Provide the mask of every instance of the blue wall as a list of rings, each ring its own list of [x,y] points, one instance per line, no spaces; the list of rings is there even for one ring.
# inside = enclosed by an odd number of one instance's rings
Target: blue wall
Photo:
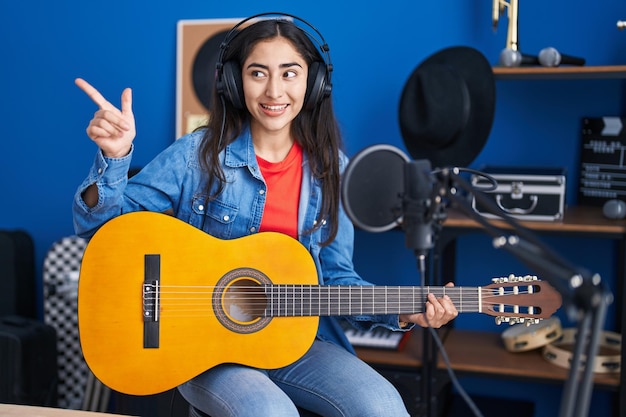
[[[494,63],[505,42],[507,19],[503,18],[496,34],[491,30],[491,1],[452,0],[448,1],[401,0],[386,4],[355,2],[348,4],[336,1],[296,2],[264,1],[262,8],[255,2],[135,0],[83,1],[0,1],[0,6],[0,96],[3,102],[0,118],[3,130],[0,151],[0,228],[24,228],[35,238],[39,274],[46,251],[59,238],[73,233],[70,206],[75,188],[85,176],[96,149],[83,132],[96,107],[72,82],[77,75],[87,79],[115,104],[124,86],[132,86],[138,134],[135,165],[141,166],[174,140],[175,131],[175,89],[176,23],[179,19],[241,17],[277,9],[301,16],[316,25],[330,45],[334,68],[334,98],[349,154],[376,143],[389,143],[404,149],[397,122],[398,99],[409,73],[427,56],[446,46],[473,45]],[[587,81],[498,81],[496,117],[489,141],[473,165],[494,164],[565,166],[571,174],[576,170],[580,120],[584,116],[623,115],[623,82],[618,80]],[[520,4],[519,32],[521,49],[529,54],[551,45],[568,54],[586,57],[589,65],[626,64],[626,32],[617,31],[615,21],[626,18],[626,4],[621,0],[581,1],[534,1]],[[394,232],[376,235],[358,231],[355,261],[365,277],[375,282],[411,284],[418,281],[413,256],[403,247],[403,236]],[[469,236],[459,246],[460,283],[483,285],[491,276],[522,272],[523,268],[503,255],[495,257],[481,249],[486,243]],[[603,242],[573,242],[556,239],[552,244],[611,279],[612,248]],[[489,318],[459,319],[460,327],[491,328]],[[569,176],[567,201],[574,205],[576,176]],[[558,399],[546,397],[544,410],[550,410]]]

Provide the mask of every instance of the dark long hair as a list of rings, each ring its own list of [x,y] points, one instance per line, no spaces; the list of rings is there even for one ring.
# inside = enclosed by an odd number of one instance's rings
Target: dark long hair
[[[312,176],[320,181],[322,189],[322,205],[320,215],[314,227],[308,233],[320,227],[327,221],[330,226],[328,237],[322,244],[327,245],[334,239],[337,233],[340,198],[340,181],[339,152],[343,147],[341,136],[332,105],[332,98],[322,99],[320,104],[308,110],[303,108],[291,125],[291,134],[307,154]],[[200,149],[200,160],[204,169],[208,172],[208,190],[210,199],[214,199],[223,189],[226,179],[219,158],[219,153],[240,135],[250,116],[247,109],[236,109],[230,101],[218,95],[213,87],[213,104]],[[282,19],[270,19],[260,21],[243,29],[232,40],[224,55],[224,62],[232,60],[238,62],[241,67],[253,48],[258,42],[278,37],[282,37],[290,41],[310,67],[312,63],[318,61],[323,62],[322,56],[305,31],[290,21]],[[210,193],[216,183],[219,184],[215,192]]]

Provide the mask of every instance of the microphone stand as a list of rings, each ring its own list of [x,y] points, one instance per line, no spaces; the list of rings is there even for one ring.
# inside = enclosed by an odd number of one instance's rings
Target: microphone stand
[[[493,237],[494,248],[505,250],[536,271],[557,290],[561,293],[566,310],[571,320],[578,321],[577,336],[570,369],[561,401],[560,417],[583,417],[588,415],[593,383],[593,367],[591,363],[597,354],[600,334],[606,315],[607,306],[613,302],[613,296],[599,276],[572,264],[564,259],[539,240],[536,236],[499,208],[492,200],[462,177],[458,168],[448,168],[435,171],[435,186],[432,194],[440,196],[435,202],[442,210],[445,199],[482,226],[488,235]],[[484,217],[473,210],[466,198],[460,195],[459,189],[473,196],[483,206],[501,218],[514,232],[509,234],[494,225]],[[585,361],[589,362],[589,366],[585,366]]]
[[[434,245],[435,227],[441,225],[443,219],[440,214],[446,215],[441,209],[441,197],[437,195],[436,191],[431,185],[431,164],[429,160],[420,159],[404,163],[404,192],[402,202],[402,209],[403,215],[402,228],[405,234],[405,246],[414,252],[417,262],[417,268],[420,274],[420,284],[423,289],[427,285],[426,277],[430,272],[430,262],[427,266],[428,255]],[[421,375],[422,379],[421,390],[420,415],[427,416],[436,416],[438,405],[434,403],[432,392],[431,382],[435,381],[437,357],[437,351],[433,336],[430,332],[431,328],[422,329],[423,338],[422,343],[422,362]]]

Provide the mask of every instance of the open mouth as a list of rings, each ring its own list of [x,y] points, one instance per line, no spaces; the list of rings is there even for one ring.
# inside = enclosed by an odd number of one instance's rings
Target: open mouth
[[[261,107],[266,110],[273,111],[281,111],[287,108],[288,106],[288,104],[280,105],[267,105],[261,104]]]

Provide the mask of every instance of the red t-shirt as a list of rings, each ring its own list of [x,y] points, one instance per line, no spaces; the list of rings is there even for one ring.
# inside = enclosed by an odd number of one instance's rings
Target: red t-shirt
[[[257,160],[262,174],[267,186],[265,207],[259,231],[271,231],[284,233],[296,239],[298,238],[298,209],[302,176],[302,147],[295,142],[284,161],[275,163],[269,162],[257,156]]]

